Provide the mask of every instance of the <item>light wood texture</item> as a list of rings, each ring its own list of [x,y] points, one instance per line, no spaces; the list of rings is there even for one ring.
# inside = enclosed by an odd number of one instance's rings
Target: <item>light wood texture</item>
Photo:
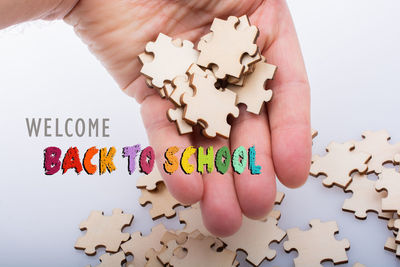
[[[176,213],[174,209],[176,206],[181,205],[170,193],[165,184],[162,182],[157,184],[156,190],[149,191],[145,189],[141,189],[141,195],[139,199],[139,203],[143,206],[151,202],[152,206],[150,210],[150,214],[153,219],[159,218],[163,216],[170,218],[175,217]]]
[[[354,143],[348,142],[343,144],[331,142],[326,149],[327,153],[325,156],[313,155],[312,159],[312,163],[310,171],[311,175],[316,177],[322,174],[323,175],[328,176],[323,181],[323,185],[329,187],[336,185],[345,189],[351,181],[351,173],[357,170],[358,172],[363,173],[367,171],[367,163],[371,156],[363,152],[354,152]]]
[[[191,79],[191,83],[195,90],[193,97],[185,93],[182,98],[183,103],[187,105],[184,112],[184,119],[193,124],[196,124],[199,120],[207,127],[203,130],[203,134],[208,137],[215,137],[217,134],[228,139],[229,137],[231,127],[227,120],[228,115],[231,115],[236,118],[239,114],[239,108],[235,105],[236,99],[236,94],[228,89],[224,90],[217,90],[214,85],[216,82],[216,78],[210,74],[205,75],[201,75],[194,73]]]
[[[355,143],[355,152],[364,152],[369,154],[372,156],[368,163],[368,173],[374,173],[378,174],[382,172],[383,168],[383,164],[388,163],[392,163],[394,158],[395,154],[400,153],[400,143],[392,144],[389,143],[390,137],[389,133],[385,130],[379,131],[366,131],[362,134],[363,140]]]
[[[104,254],[101,256],[100,257],[101,264],[100,264],[95,267],[121,267],[123,262],[127,261],[126,260],[125,255],[123,251],[120,251],[120,252],[113,254],[107,254],[109,253]]]
[[[220,238],[227,246],[227,248],[233,251],[242,250],[246,252],[247,256],[247,261],[257,266],[266,258],[270,260],[274,259],[276,255],[276,251],[269,248],[269,245],[273,242],[280,242],[286,235],[285,231],[284,231],[277,226],[278,221],[274,218],[270,217],[265,221],[257,220],[253,220],[246,217],[243,217],[242,225],[238,232],[231,236]]]
[[[267,80],[269,80],[273,78],[276,68],[276,66],[267,63],[263,60],[255,64],[255,71],[247,75],[246,75],[244,84],[242,86],[228,85],[227,88],[236,93],[237,97],[236,104],[245,104],[247,108],[247,111],[256,114],[260,114],[261,109],[264,103],[270,101],[272,97],[272,90],[265,90],[264,86],[265,86]]]
[[[215,65],[219,68],[215,71],[215,76],[219,79],[224,79],[228,75],[238,78],[242,75],[245,66],[241,63],[242,57],[246,54],[253,56],[257,53],[258,49],[255,43],[258,36],[258,30],[256,26],[244,27],[239,30],[235,28],[239,25],[239,18],[231,16],[226,20],[215,18],[211,26],[212,35],[199,41],[198,48],[201,52],[198,58],[197,64],[203,67],[211,67],[211,65]]]
[[[383,190],[387,191],[387,197],[382,199],[382,211],[390,211],[400,213],[400,173],[394,169],[390,168],[384,168],[382,172],[379,174],[379,178],[376,182],[376,187],[375,187],[378,192]]]
[[[156,41],[147,43],[145,51],[153,54],[153,60],[150,62],[145,62],[141,70],[141,73],[152,80],[152,83],[155,87],[162,88],[165,82],[171,82],[176,77],[180,75],[184,75],[191,64],[196,62],[199,54],[193,47],[193,43],[186,40],[182,41],[177,39],[173,42],[171,37],[170,37],[161,33],[158,36]]]
[[[345,211],[354,212],[356,218],[361,219],[367,219],[367,212],[371,211],[377,213],[379,218],[388,219],[393,217],[393,212],[382,212],[382,198],[387,196],[387,192],[382,192],[380,193],[375,190],[375,183],[377,182],[368,179],[366,175],[362,175],[357,173],[353,176],[351,184],[346,188],[345,192],[352,192],[353,194],[351,198],[345,200],[342,209]]]
[[[284,248],[287,253],[295,249],[298,253],[298,257],[293,260],[296,267],[309,267],[322,266],[321,262],[326,260],[333,261],[334,264],[346,263],[348,260],[346,252],[350,247],[350,243],[346,238],[339,241],[335,239],[335,234],[338,233],[338,228],[336,222],[332,221],[323,223],[319,220],[312,220],[310,223],[311,229],[304,231],[297,228],[287,229],[288,241],[284,242]]]
[[[104,246],[107,252],[116,252],[119,250],[121,242],[125,241],[129,239],[129,233],[122,233],[123,228],[130,225],[133,219],[133,215],[123,213],[122,209],[114,209],[111,216],[104,216],[102,211],[92,211],[87,220],[83,221],[80,225],[80,230],[87,230],[84,236],[79,237],[75,245],[75,248],[80,249],[84,249],[87,255],[94,255],[96,252],[96,248]]]
[[[232,267],[235,261],[236,253],[227,249],[223,249],[220,253],[216,251],[211,248],[214,243],[215,245],[216,239],[212,237],[206,237],[202,239],[198,238],[194,238],[190,237],[181,247],[185,248],[187,251],[187,255],[182,258],[173,255],[169,262],[170,265],[176,267],[185,267],[189,266],[204,267],[216,266],[221,267]]]
[[[149,191],[155,190],[157,186],[157,184],[163,182],[163,179],[156,165],[157,164],[154,164],[153,169],[148,175],[144,175],[138,178],[136,185],[137,188],[143,188]]]
[[[177,127],[178,131],[181,135],[191,133],[193,132],[193,128],[192,125],[188,124],[183,118],[183,114],[184,112],[183,108],[179,107],[174,109],[169,109],[167,112],[167,116],[170,121],[175,123]]]
[[[147,261],[146,256],[147,251],[151,249],[158,250],[162,249],[162,245],[160,241],[163,236],[167,230],[162,223],[152,228],[151,234],[146,236],[142,236],[141,232],[136,232],[131,235],[131,239],[120,246],[126,255],[133,255],[133,260],[127,263],[125,267],[141,266],[145,266]]]

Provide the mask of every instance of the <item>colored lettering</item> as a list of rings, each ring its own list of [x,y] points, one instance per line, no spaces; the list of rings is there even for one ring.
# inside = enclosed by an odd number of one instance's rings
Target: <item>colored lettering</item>
[[[171,174],[177,170],[179,166],[179,162],[177,158],[174,154],[178,152],[179,150],[179,148],[175,146],[168,148],[165,153],[165,156],[166,160],[163,165],[165,171],[169,174]]]
[[[195,166],[194,165],[189,163],[189,159],[196,151],[196,149],[192,146],[190,146],[186,148],[182,154],[180,164],[181,162],[181,167],[185,174],[191,174],[194,170]]]
[[[84,169],[87,173],[91,175],[95,173],[97,169],[97,166],[92,164],[91,161],[94,156],[95,155],[97,154],[99,150],[95,147],[90,147],[86,152],[83,159],[83,165]]]
[[[136,144],[138,145],[124,147],[122,156],[124,157],[128,157],[128,170],[129,174],[132,174],[135,170],[135,161],[137,154],[141,149],[140,144]]]
[[[229,167],[231,159],[229,148],[226,146],[224,146],[217,151],[215,158],[215,162],[216,168],[219,173],[224,174],[226,173]]]
[[[204,165],[208,166],[207,167],[207,172],[210,173],[213,171],[214,167],[214,160],[213,147],[211,146],[207,148],[207,152],[205,155],[203,147],[200,146],[198,149],[197,158],[197,171],[202,174],[203,174],[204,169]]]
[[[139,161],[140,171],[146,174],[148,174],[152,171],[154,164],[155,158],[155,154],[153,149],[149,146],[144,149],[141,154],[140,157]]]
[[[76,148],[78,147],[70,147],[66,153],[64,157],[62,165],[63,173],[64,175],[68,169],[75,169],[75,171],[78,175],[82,170],[82,165],[80,161],[79,154],[79,150]]]
[[[115,147],[111,147],[107,154],[107,148],[102,148],[100,151],[100,160],[99,158],[100,164],[100,175],[105,173],[107,169],[109,173],[110,173],[115,170],[116,170],[116,168],[113,162],[113,158],[116,152],[116,151]]]
[[[56,173],[60,170],[61,163],[60,161],[61,151],[62,150],[57,147],[49,147],[44,150],[44,164],[45,174],[48,175],[52,175]]]
[[[241,174],[244,170],[247,165],[247,152],[246,150],[243,146],[239,146],[234,152],[232,158],[232,164],[233,168],[236,173]]]

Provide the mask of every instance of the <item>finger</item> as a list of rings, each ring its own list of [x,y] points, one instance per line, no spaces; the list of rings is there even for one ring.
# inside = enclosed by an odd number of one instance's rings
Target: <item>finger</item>
[[[256,164],[261,167],[260,174],[253,176],[247,167],[242,174],[234,173],[234,178],[236,191],[241,209],[246,216],[255,219],[259,219],[265,216],[272,208],[274,202],[276,191],[275,175],[271,155],[271,149],[270,136],[267,116],[264,107],[259,115],[254,114],[247,112],[245,106],[240,106],[240,116],[232,123],[231,140],[231,152],[239,146],[243,146],[247,149],[255,145],[256,152]]]
[[[228,236],[233,234],[240,228],[242,219],[242,213],[237,198],[234,186],[232,171],[229,171],[223,175],[218,173],[214,168],[213,172],[203,174],[204,190],[201,206],[204,224],[211,233],[217,236]],[[198,144],[204,147],[204,149],[210,146],[214,146],[214,154],[220,148],[224,146],[229,146],[228,141],[219,137],[212,139],[207,139],[202,136],[197,136]]]
[[[179,160],[183,150],[191,145],[191,141],[188,135],[179,135],[175,123],[170,123],[166,117],[166,111],[174,106],[169,102],[160,98],[157,92],[154,94],[148,95],[143,101],[141,107],[142,118],[147,132],[150,143],[155,151],[158,166],[159,170],[163,170],[163,164],[165,160],[164,154],[169,147],[178,146],[180,149],[176,156]],[[195,171],[189,175],[185,174],[179,166],[171,175],[164,171],[161,172],[169,190],[174,197],[183,204],[192,204],[200,201],[203,194],[203,183],[201,175]],[[192,165],[195,161],[194,155],[189,160]]]
[[[273,89],[274,94],[271,102],[268,103],[268,111],[271,134],[272,148],[272,156],[276,174],[282,183],[289,187],[297,187],[303,184],[306,180],[308,176],[311,158],[310,115],[310,97],[308,80],[300,48],[293,23],[287,6],[285,1],[272,0],[265,3],[265,10],[270,10],[263,16],[258,16],[258,22],[262,36],[270,36],[271,42],[264,47],[263,53],[270,63],[278,66],[273,82],[267,84],[268,87]]]

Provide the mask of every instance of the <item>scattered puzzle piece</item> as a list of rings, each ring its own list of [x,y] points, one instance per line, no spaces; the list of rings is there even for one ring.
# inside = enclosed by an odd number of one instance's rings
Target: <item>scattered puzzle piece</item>
[[[395,238],[393,237],[388,237],[388,238],[385,244],[384,249],[391,252],[396,253],[396,256],[399,257],[400,257],[400,245],[397,244]]]
[[[104,216],[102,211],[92,211],[87,220],[83,221],[80,225],[80,230],[87,230],[84,236],[79,237],[75,245],[75,249],[84,249],[87,255],[94,255],[96,252],[96,248],[103,246],[105,247],[107,252],[116,252],[119,250],[121,242],[125,241],[129,239],[129,234],[121,232],[123,228],[130,225],[133,219],[133,215],[123,213],[122,209],[114,209],[111,216]]]
[[[170,218],[175,217],[176,213],[174,209],[177,205],[182,205],[172,196],[164,183],[159,183],[154,191],[149,191],[145,189],[141,189],[141,197],[139,198],[139,202],[143,207],[148,203],[152,203],[152,207],[150,210],[150,214],[154,220],[163,216]]]
[[[265,221],[257,220],[253,220],[246,217],[243,217],[242,225],[238,232],[233,235],[228,237],[220,238],[227,246],[227,248],[233,251],[242,250],[246,252],[248,261],[257,266],[266,258],[270,260],[274,259],[276,255],[276,251],[269,248],[269,245],[273,242],[280,242],[286,235],[285,231],[281,230],[277,225],[278,221],[274,218],[270,217]]]
[[[191,81],[192,85],[195,89],[195,92],[193,96],[186,94],[183,95],[182,100],[186,105],[183,118],[191,123],[195,124],[199,121],[207,127],[203,130],[203,134],[208,137],[215,137],[217,134],[228,139],[231,126],[228,124],[227,119],[228,115],[232,115],[236,118],[239,114],[239,108],[235,105],[236,99],[236,94],[227,89],[223,90],[218,90],[215,88],[216,78],[210,74],[201,75],[194,73]]]
[[[180,75],[184,75],[191,64],[196,62],[198,57],[198,52],[193,47],[193,43],[187,40],[181,41],[179,39],[172,41],[172,38],[161,33],[158,36],[156,41],[147,43],[146,48],[146,53],[153,53],[153,60],[150,62],[142,62],[143,66],[140,72],[152,80],[152,85],[159,88],[163,87],[165,82],[171,82],[176,77]]]
[[[325,156],[321,157],[317,155],[313,155],[311,168],[310,170],[310,174],[316,177],[322,174],[323,175],[328,176],[323,181],[323,185],[329,187],[336,185],[345,189],[351,181],[351,173],[357,170],[358,172],[363,173],[367,170],[367,163],[371,156],[368,154],[361,152],[355,152],[353,143],[349,142],[342,144],[333,142],[328,145],[326,151],[328,152]]]
[[[178,213],[179,217],[181,223],[185,223],[186,224],[184,228],[184,229],[176,231],[179,233],[185,232],[190,234],[196,231],[199,231],[202,235],[207,236],[212,236],[212,235],[205,227],[203,223],[202,218],[200,207],[198,203],[193,205],[189,208],[182,210],[181,209]]]
[[[382,210],[385,211],[400,212],[400,174],[394,169],[384,168],[382,172],[379,174],[379,178],[376,182],[376,190],[378,191],[387,190],[387,197],[382,199]]]
[[[124,253],[125,252],[120,251],[120,252],[113,254],[107,254],[109,253],[104,254],[101,256],[100,257],[101,264],[96,266],[97,267],[121,267],[122,265],[126,260]]]
[[[253,56],[257,53],[258,49],[255,43],[258,34],[258,30],[256,26],[244,27],[239,30],[237,28],[239,21],[237,17],[230,16],[226,21],[216,18],[213,22],[211,28],[212,34],[211,38],[205,39],[206,38],[201,39],[198,45],[198,49],[201,51],[197,61],[197,64],[206,68],[212,65],[217,65],[218,67],[215,73],[215,76],[220,79],[224,79],[228,75],[238,78],[243,74],[244,66],[241,62],[242,57],[246,54]]]
[[[146,264],[143,266],[148,267],[164,267],[164,266],[159,260],[157,257],[157,253],[158,254],[155,250],[151,248],[146,252],[145,257],[147,260]]]
[[[186,134],[193,132],[193,130],[192,125],[188,124],[183,118],[183,114],[184,110],[181,108],[177,108],[175,109],[169,109],[167,113],[167,116],[170,121],[175,122],[178,130],[181,135]]]
[[[355,143],[355,152],[364,152],[369,154],[372,156],[368,163],[368,173],[381,173],[383,168],[383,164],[388,163],[393,161],[395,154],[400,153],[400,143],[392,144],[389,143],[390,137],[389,133],[385,129],[380,131],[366,131],[362,134],[363,140]]]
[[[378,214],[378,218],[389,219],[394,215],[390,212],[382,212],[382,198],[388,195],[384,192],[379,193],[375,189],[375,181],[369,180],[366,175],[362,175],[357,173],[353,177],[352,181],[348,187],[346,188],[345,192],[352,192],[353,194],[351,198],[345,200],[342,209],[346,211],[354,212],[356,218],[361,219],[366,219],[368,211],[372,211]]]
[[[366,267],[366,266],[362,264],[357,262],[357,263],[354,264],[353,267]]]
[[[144,188],[149,191],[155,190],[157,186],[157,184],[163,182],[163,179],[155,163],[153,169],[148,175],[144,175],[138,178],[136,185],[137,188]]]
[[[242,103],[246,105],[247,111],[256,114],[260,114],[262,106],[266,102],[270,101],[272,97],[272,90],[265,90],[265,85],[266,81],[273,78],[276,68],[276,66],[267,63],[263,60],[255,64],[255,71],[245,77],[246,82],[241,86],[229,85],[227,88],[236,93],[237,97],[236,104]]]
[[[277,220],[279,220],[281,216],[281,212],[278,210],[273,209],[273,210],[269,212],[265,218],[261,220],[267,220],[268,217],[272,217],[276,219]],[[280,205],[283,200],[285,196],[286,195],[282,192],[276,192],[276,196],[275,198],[274,205]]]
[[[396,219],[394,222],[394,229],[395,229],[399,230],[400,228],[400,219]],[[399,244],[400,244],[400,235],[398,234],[397,233],[396,239],[396,243]]]
[[[348,259],[346,252],[350,247],[350,243],[346,238],[339,241],[335,239],[335,234],[338,233],[338,228],[336,222],[332,221],[323,223],[319,220],[311,220],[310,223],[311,229],[304,231],[297,228],[287,229],[288,241],[284,242],[284,248],[287,253],[295,249],[298,253],[298,257],[294,259],[295,266],[299,267],[303,266],[307,267],[322,266],[321,262],[326,260],[333,261],[335,264],[346,263]]]
[[[163,236],[167,230],[162,223],[152,228],[151,234],[146,236],[142,236],[141,232],[136,232],[131,235],[131,239],[120,246],[126,255],[133,255],[133,260],[127,263],[126,267],[143,266],[147,263],[146,254],[149,249],[158,250],[162,248],[161,242],[160,241]]]
[[[196,238],[190,238],[181,246],[187,250],[187,254],[185,257],[181,258],[174,256],[173,255],[169,262],[170,266],[178,267],[182,266],[183,267],[191,266],[202,267],[211,267],[209,266],[221,267],[225,266],[227,267],[231,267],[234,263],[236,255],[235,253],[227,249],[225,249],[220,252],[215,251],[211,247],[216,241],[216,239],[212,237],[206,237],[202,239]]]

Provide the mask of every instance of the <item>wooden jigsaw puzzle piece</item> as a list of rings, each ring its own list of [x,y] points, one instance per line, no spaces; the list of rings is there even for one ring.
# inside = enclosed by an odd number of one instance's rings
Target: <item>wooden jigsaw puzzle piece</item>
[[[137,188],[144,188],[149,191],[155,190],[157,186],[158,183],[163,182],[163,179],[156,165],[157,164],[154,164],[153,169],[148,175],[144,175],[138,178],[136,185]]]
[[[174,109],[170,109],[167,111],[167,115],[168,119],[172,122],[175,122],[178,130],[181,135],[191,133],[193,132],[193,127],[184,120],[183,117],[184,110],[183,109],[178,107],[179,108]]]
[[[162,246],[160,241],[167,230],[162,223],[154,227],[153,227],[151,232],[148,236],[143,236],[140,232],[136,232],[131,235],[131,239],[120,246],[126,255],[133,255],[133,261],[127,263],[126,267],[143,266],[147,263],[146,254],[150,249],[159,250],[163,247]]]
[[[345,192],[352,192],[353,194],[351,198],[345,200],[342,208],[343,210],[355,213],[355,217],[359,219],[366,219],[367,215],[367,212],[372,211],[378,214],[378,218],[389,219],[393,217],[393,213],[389,212],[382,212],[382,198],[387,196],[386,192],[382,192],[380,193],[375,190],[375,181],[369,180],[366,175],[362,175],[357,173],[353,176],[352,181],[346,189]]]
[[[141,70],[142,74],[151,79],[152,85],[159,88],[163,88],[165,82],[171,82],[176,77],[180,75],[184,75],[191,64],[196,62],[198,57],[198,52],[193,48],[193,44],[185,39],[183,42],[178,39],[173,41],[171,37],[170,37],[161,33],[158,36],[156,41],[147,43],[146,48],[146,53],[153,54],[153,60],[150,62],[145,62]]]
[[[258,36],[258,30],[256,26],[244,27],[239,30],[235,27],[239,24],[239,18],[231,16],[226,21],[216,18],[213,22],[211,27],[212,35],[202,39],[198,44],[198,48],[201,52],[198,58],[197,64],[203,67],[211,67],[211,65],[215,65],[219,68],[215,70],[215,76],[219,79],[223,79],[228,75],[238,78],[242,75],[244,68],[243,64],[241,62],[243,55],[246,54],[253,56],[257,53],[258,49],[255,43],[256,39]]]
[[[331,142],[326,149],[327,153],[326,155],[322,157],[317,155],[313,155],[312,160],[312,164],[310,170],[310,174],[315,177],[317,177],[321,174],[327,176],[323,181],[323,186],[330,187],[336,185],[342,188],[346,188],[351,181],[351,174],[356,170],[360,173],[366,172],[367,168],[367,163],[371,156],[368,154],[361,152],[354,152],[354,144],[351,142],[347,142],[342,144],[333,142]]]
[[[184,113],[184,119],[195,125],[199,121],[207,127],[203,130],[203,134],[208,137],[215,137],[217,134],[228,139],[231,127],[228,123],[227,118],[229,114],[236,118],[239,114],[239,109],[235,106],[236,98],[236,94],[228,89],[222,90],[216,90],[215,85],[216,79],[211,74],[201,75],[194,72],[191,83],[195,90],[193,97],[185,93],[182,98],[182,102],[186,105]]]
[[[393,163],[394,156],[398,153],[400,153],[400,143],[392,144],[389,143],[390,137],[389,133],[385,129],[380,131],[366,131],[362,134],[363,140],[355,143],[355,151],[363,152],[371,154],[371,158],[367,164],[368,166],[368,173],[374,173],[379,174],[383,169],[383,165],[387,163]]]
[[[346,263],[348,259],[346,252],[350,247],[350,242],[346,239],[338,240],[333,236],[339,231],[336,222],[332,221],[323,223],[319,220],[312,220],[310,223],[311,229],[304,231],[297,228],[287,229],[288,241],[284,242],[284,248],[287,253],[295,249],[298,253],[298,257],[294,259],[295,267],[301,267],[322,266],[321,262],[328,260],[334,262],[335,264]]]
[[[96,252],[96,248],[104,246],[107,252],[117,252],[119,249],[122,242],[129,239],[129,233],[122,233],[123,228],[130,225],[133,219],[133,215],[123,213],[122,209],[114,209],[111,216],[104,216],[103,212],[99,211],[92,211],[87,220],[83,221],[80,225],[80,230],[86,230],[85,235],[79,237],[75,245],[75,249],[84,249],[87,255],[94,255]]]
[[[379,174],[379,178],[376,182],[376,186],[375,187],[378,192],[383,190],[387,190],[387,196],[382,199],[382,210],[385,211],[398,212],[399,214],[400,208],[400,173],[394,169],[390,168],[384,168],[382,172]]]
[[[272,96],[272,90],[265,90],[264,86],[265,86],[266,81],[272,79],[276,70],[276,66],[267,63],[263,60],[255,64],[255,71],[245,76],[245,83],[241,86],[229,85],[227,88],[236,93],[237,97],[236,104],[240,104],[241,103],[246,105],[247,111],[256,114],[260,114],[261,109],[263,104],[271,100]]]
[[[156,190],[149,191],[145,189],[141,189],[142,194],[139,199],[139,203],[143,206],[151,202],[152,206],[150,210],[150,214],[153,219],[159,218],[163,216],[170,218],[175,217],[176,213],[174,209],[177,206],[182,204],[176,200],[170,193],[165,184],[163,182],[157,184]]]

